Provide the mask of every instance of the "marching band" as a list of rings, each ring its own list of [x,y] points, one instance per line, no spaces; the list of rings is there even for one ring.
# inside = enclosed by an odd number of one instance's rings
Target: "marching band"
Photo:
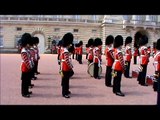
[[[106,58],[105,86],[113,88],[113,93],[119,96],[125,96],[121,89],[121,82],[123,73],[126,78],[133,78],[130,75],[130,66],[132,58],[134,60],[133,64],[137,64],[137,56],[139,56],[139,63],[140,63],[138,76],[137,80],[140,85],[144,86],[148,86],[146,82],[147,65],[148,65],[150,56],[153,55],[154,59],[154,63],[153,64],[155,68],[154,80],[153,85],[153,90],[158,92],[157,99],[157,104],[160,104],[160,46],[160,39],[157,40],[157,44],[151,52],[151,46],[147,47],[148,42],[148,38],[145,34],[138,38],[138,42],[134,43],[134,52],[132,52],[132,46],[131,48],[132,40],[131,36],[126,37],[124,47],[125,49],[124,54],[122,50],[123,46],[123,37],[120,35],[115,36],[108,35],[105,40],[105,49],[104,54]],[[57,45],[57,54],[58,52],[57,59],[59,67],[59,72],[61,76],[62,96],[65,98],[70,98],[71,90],[70,92],[69,82],[70,78],[74,75],[72,60],[74,58],[74,54],[76,54],[76,59],[80,65],[82,63],[83,45],[83,41],[79,41],[77,44],[73,44],[74,37],[72,33],[66,33]],[[24,33],[20,39],[22,44],[21,55],[22,62],[21,67],[21,78],[22,82],[21,87],[21,93],[23,97],[29,97],[33,92],[28,89],[31,88],[35,85],[31,83],[31,79],[35,80],[38,78],[34,75],[41,74],[38,71],[38,62],[40,58],[39,51],[37,46],[39,42],[38,37],[33,37],[28,33]],[[88,74],[96,79],[101,79],[102,67],[102,42],[101,38],[90,38],[86,46],[86,54],[87,68]],[[73,55],[72,57],[71,59],[71,55]]]

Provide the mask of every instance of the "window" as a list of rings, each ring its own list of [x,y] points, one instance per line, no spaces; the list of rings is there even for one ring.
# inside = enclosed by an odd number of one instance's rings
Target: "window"
[[[97,16],[96,15],[92,15],[92,20],[97,21]]]
[[[78,32],[80,30],[77,29],[73,29],[73,32]]]
[[[96,33],[98,31],[96,29],[92,29],[92,33]]]
[[[54,32],[59,32],[60,30],[60,28],[54,28]]]
[[[0,36],[0,47],[3,47],[3,36]]]
[[[23,29],[21,27],[17,27],[16,29],[17,31],[21,31]]]

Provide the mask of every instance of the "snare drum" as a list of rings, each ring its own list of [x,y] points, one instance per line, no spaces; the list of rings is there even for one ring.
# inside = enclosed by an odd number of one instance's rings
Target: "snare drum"
[[[94,63],[91,63],[88,67],[88,71],[87,69],[88,75],[89,73],[92,78],[94,75]],[[100,76],[102,73],[102,65],[101,67],[100,65],[99,70],[98,76]]]

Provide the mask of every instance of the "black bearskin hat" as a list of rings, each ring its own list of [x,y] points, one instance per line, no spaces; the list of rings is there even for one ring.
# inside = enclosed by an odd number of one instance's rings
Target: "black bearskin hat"
[[[72,33],[68,32],[70,33],[67,33],[63,36],[62,41],[62,46],[65,47],[71,44],[72,44],[74,38]]]
[[[93,46],[94,41],[91,37],[88,41],[88,46],[89,48],[92,44]]]
[[[156,45],[156,49],[159,50],[160,50],[160,39],[158,39]]]
[[[142,46],[148,43],[148,37],[145,35],[143,35],[140,40],[139,43],[140,46]]]
[[[132,38],[133,37],[129,36],[125,39],[125,46],[130,43],[132,42]]]
[[[37,37],[33,37],[33,42],[34,44],[38,44],[39,42],[39,38]]]
[[[101,38],[96,38],[94,41],[94,46],[96,46],[96,47],[100,45],[102,45],[102,41]]]
[[[114,39],[114,38],[112,35],[108,35],[105,40],[105,45],[108,45],[113,43]]]
[[[57,46],[61,46],[62,44],[62,40],[60,40],[57,45]]]
[[[137,32],[134,37],[134,46],[135,48],[139,48],[139,42],[142,36],[143,35],[139,32]]]
[[[86,44],[86,48],[88,48],[88,44]]]
[[[114,40],[114,48],[117,48],[121,46],[122,44],[123,46],[123,37],[121,35],[117,35]]]
[[[83,45],[83,41],[79,41],[80,46]]]
[[[21,42],[22,47],[24,47],[28,44],[31,44],[32,40],[31,41],[32,38],[30,33],[24,33],[21,38],[20,40]]]
[[[28,44],[31,46],[35,45],[34,44],[34,37],[31,37],[31,42]]]

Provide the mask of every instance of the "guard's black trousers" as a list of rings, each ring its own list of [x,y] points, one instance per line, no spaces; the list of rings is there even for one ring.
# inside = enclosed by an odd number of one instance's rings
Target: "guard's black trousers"
[[[61,83],[62,89],[62,93],[63,97],[64,95],[68,95],[69,87],[69,81],[70,75],[70,71],[63,71],[63,75]]]
[[[125,61],[126,66],[125,64],[126,68],[124,72],[124,75],[127,79],[130,75],[129,76],[130,66],[130,61]]]
[[[106,66],[106,70],[105,79],[105,84],[106,86],[110,86],[111,85],[112,75],[112,67],[110,66]]]
[[[147,65],[141,65],[142,67],[142,72],[139,72],[138,79],[136,80],[138,80],[140,85],[142,85],[146,84],[146,75],[147,69]]]
[[[98,63],[94,63],[94,78],[97,78],[98,76],[99,70]]]
[[[123,72],[119,71],[114,70],[115,73],[116,71],[116,75],[113,80],[113,93],[120,92],[121,92],[121,88],[120,90],[121,86],[121,81],[122,73]]]
[[[22,82],[21,85],[21,94],[23,95],[27,95],[29,92],[29,85],[31,80],[31,76],[30,72],[22,72],[21,77]]]

